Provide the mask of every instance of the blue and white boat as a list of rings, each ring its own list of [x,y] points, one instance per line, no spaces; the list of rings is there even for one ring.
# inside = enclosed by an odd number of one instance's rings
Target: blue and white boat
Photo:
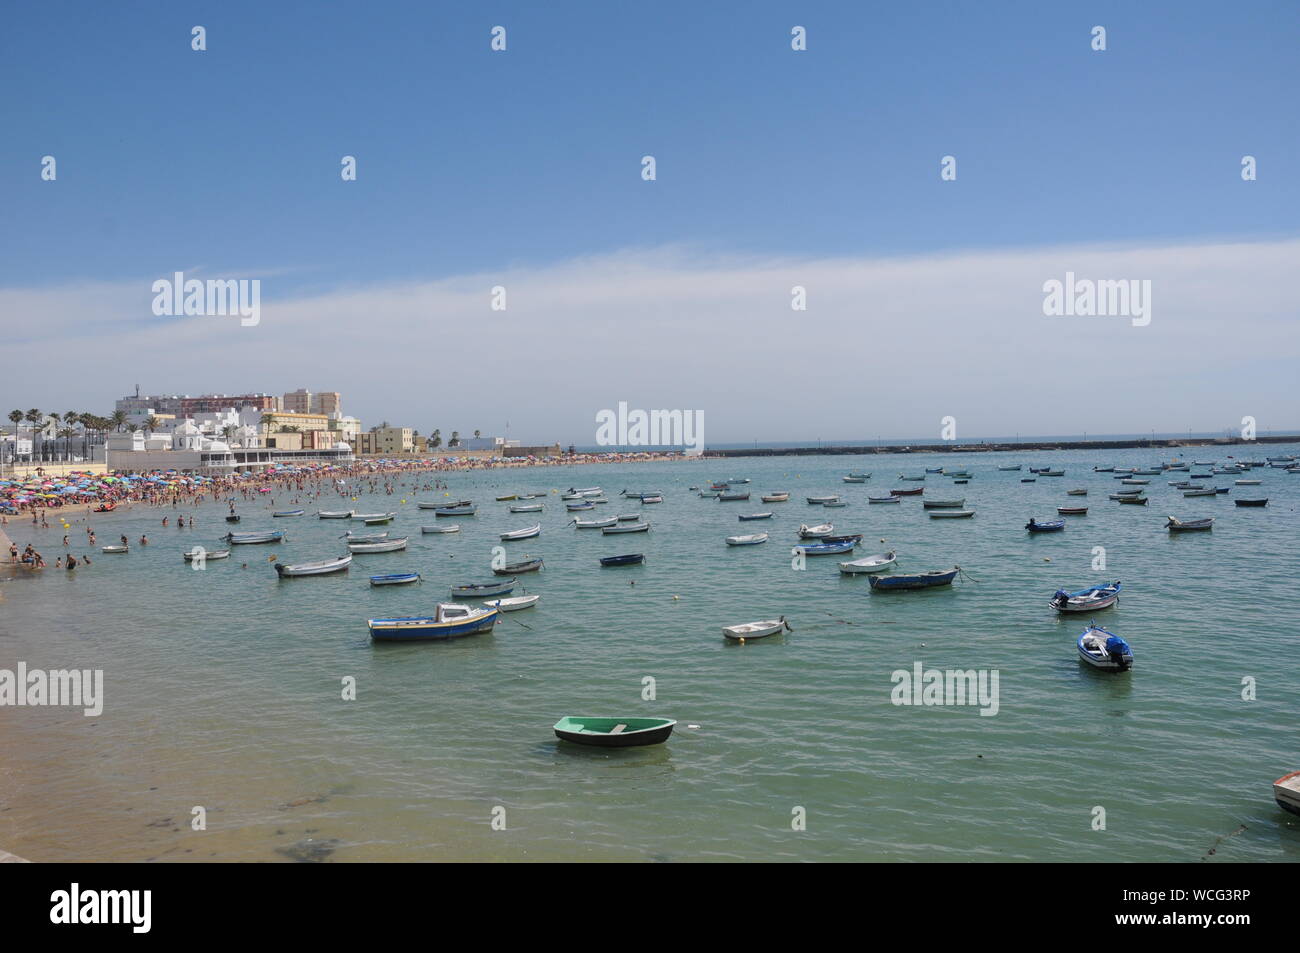
[[[948,570],[938,570],[917,574],[875,575],[869,575],[868,580],[873,590],[911,590],[951,585],[960,570],[959,566]]]
[[[1134,660],[1130,646],[1124,639],[1091,623],[1077,641],[1078,654],[1086,663],[1103,670],[1121,672],[1130,669]]]
[[[1058,590],[1049,602],[1050,606],[1060,612],[1080,612],[1100,609],[1112,606],[1117,602],[1122,587],[1120,581],[1099,585],[1072,592]]]
[[[566,510],[572,512],[589,510],[594,509],[595,504],[589,501],[582,501],[580,502],[572,502],[566,503]]]
[[[1062,531],[1065,527],[1065,520],[1061,519],[1045,521],[1040,522],[1031,517],[1025,528],[1031,533],[1042,533]]]
[[[440,640],[469,635],[491,630],[498,620],[500,610],[496,608],[472,607],[449,603],[439,603],[433,616],[369,619],[368,625],[372,639],[376,641],[409,641]]]
[[[281,511],[274,511],[272,516],[276,518],[295,517],[304,516],[305,510],[300,508],[296,509]]]
[[[468,584],[451,587],[451,594],[456,597],[467,598],[489,598],[510,595],[517,580],[513,578],[477,584]]]
[[[229,533],[223,538],[232,545],[273,543],[282,541],[285,534],[281,531],[260,532]]]
[[[470,503],[461,503],[459,504],[436,508],[434,512],[436,517],[467,516],[473,516],[476,512],[476,507]]]
[[[644,562],[645,558],[644,554],[628,554],[608,557],[600,557],[600,564],[603,566],[618,566],[639,564]]]
[[[751,521],[772,519],[774,513],[769,511],[770,512],[765,512],[747,515],[738,515],[738,521]]]
[[[370,586],[399,585],[409,584],[421,581],[421,575],[417,572],[408,572],[406,573],[395,573],[374,575],[370,576]]]
[[[855,543],[851,541],[828,543],[824,542],[797,544],[794,549],[807,556],[840,554],[851,552],[855,547]]]

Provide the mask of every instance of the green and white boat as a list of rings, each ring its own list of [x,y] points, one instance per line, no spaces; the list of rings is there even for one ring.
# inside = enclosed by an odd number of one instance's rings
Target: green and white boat
[[[667,740],[677,722],[671,719],[626,717],[622,718],[603,717],[566,716],[554,725],[554,732],[559,739],[574,743],[592,746],[611,747],[637,746],[659,744]]]

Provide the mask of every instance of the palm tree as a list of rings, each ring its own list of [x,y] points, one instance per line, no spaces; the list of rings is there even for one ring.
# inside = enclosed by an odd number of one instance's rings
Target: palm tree
[[[140,429],[138,425],[132,423],[126,425],[126,430],[131,433],[135,433]]]
[[[114,410],[109,419],[113,427],[120,433],[127,421],[127,415],[125,411],[119,410]]]
[[[143,423],[143,428],[146,434],[150,434],[157,429],[161,422],[159,418],[151,414]]]
[[[228,445],[233,437],[237,428],[232,425],[224,425],[221,430],[222,435],[227,443]]]
[[[428,446],[435,449],[441,446],[442,441],[439,429],[434,429],[428,441]]]
[[[455,447],[459,446],[460,442],[459,432],[454,430],[453,432],[448,445],[450,447]]]
[[[477,440],[481,438],[481,432],[478,428],[474,432],[474,438]]]
[[[23,411],[15,409],[8,414],[8,419],[15,424],[15,432],[17,427],[24,419]]]

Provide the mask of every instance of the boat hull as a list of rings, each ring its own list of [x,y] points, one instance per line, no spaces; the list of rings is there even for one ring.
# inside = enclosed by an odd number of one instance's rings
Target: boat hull
[[[565,718],[555,724],[553,730],[558,739],[577,744],[598,747],[631,747],[660,744],[667,741],[677,721],[664,719]],[[617,724],[626,724],[634,730],[615,733],[609,731]],[[641,728],[634,727],[646,722],[658,722]]]

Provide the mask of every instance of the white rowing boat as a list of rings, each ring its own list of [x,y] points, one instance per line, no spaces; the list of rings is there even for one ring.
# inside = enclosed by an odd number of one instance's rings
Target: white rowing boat
[[[484,603],[485,607],[496,608],[503,612],[510,612],[529,608],[537,604],[541,597],[540,593],[507,598],[497,599]]]
[[[783,630],[793,631],[786,621],[784,616],[774,620],[764,620],[732,626],[723,627],[722,632],[727,639],[743,642],[749,640],[767,637]]]
[[[887,553],[874,555],[851,561],[838,563],[841,573],[848,574],[874,573],[883,571],[896,564],[896,551],[891,551]]]
[[[726,537],[725,541],[728,546],[740,546],[757,545],[767,542],[769,537],[767,533],[742,535]]]
[[[348,542],[348,547],[351,553],[381,553],[405,550],[407,546],[407,537],[371,542]]]

